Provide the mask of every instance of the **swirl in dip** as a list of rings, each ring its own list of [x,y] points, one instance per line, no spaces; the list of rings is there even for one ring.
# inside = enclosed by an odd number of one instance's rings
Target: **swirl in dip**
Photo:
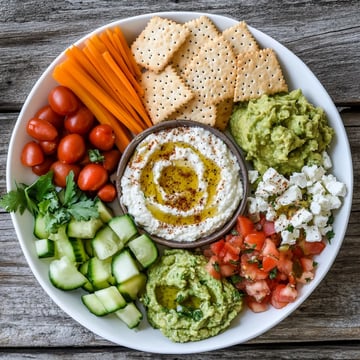
[[[122,196],[121,201],[138,225],[151,234],[169,240],[181,242],[191,242],[208,235],[221,228],[230,218],[238,206],[243,196],[243,189],[240,174],[240,168],[235,156],[221,139],[205,128],[197,127],[180,126],[174,128],[162,130],[151,134],[140,142],[128,164],[121,179]]]

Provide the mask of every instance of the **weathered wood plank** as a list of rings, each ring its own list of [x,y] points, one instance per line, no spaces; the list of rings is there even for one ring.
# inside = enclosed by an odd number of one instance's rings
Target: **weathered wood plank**
[[[298,2],[267,1],[255,2],[246,0],[235,2],[214,0],[193,2],[183,1],[134,1],[130,2],[116,1],[72,1],[42,2],[40,7],[38,1],[30,0],[22,2],[12,1],[2,1],[0,23],[0,109],[9,110],[19,109],[36,80],[56,56],[73,42],[95,28],[118,19],[150,12],[165,11],[201,11],[230,16],[242,20],[280,41],[302,59],[319,78],[335,102],[339,105],[360,103],[358,87],[360,76],[360,34],[358,22],[358,1],[319,1],[310,0]]]

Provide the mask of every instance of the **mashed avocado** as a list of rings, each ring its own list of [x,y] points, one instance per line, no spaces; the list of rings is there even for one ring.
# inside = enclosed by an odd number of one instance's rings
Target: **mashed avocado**
[[[160,260],[149,269],[146,290],[142,300],[147,310],[148,321],[154,328],[158,328],[163,334],[175,342],[184,342],[200,340],[216,335],[221,331],[227,328],[240,311],[242,307],[242,299],[237,290],[226,280],[216,280],[205,270],[206,258],[202,255],[197,255],[185,250],[176,250],[166,250]]]
[[[329,145],[334,134],[333,129],[328,126],[326,115],[323,110],[310,104],[299,89],[286,94],[279,94],[272,96],[264,95],[258,99],[239,104],[235,107],[230,120],[230,131],[235,140],[246,153],[246,159],[253,162],[255,168],[262,174],[271,166],[284,175],[288,175],[293,172],[300,171],[303,165],[322,165],[322,153]]]

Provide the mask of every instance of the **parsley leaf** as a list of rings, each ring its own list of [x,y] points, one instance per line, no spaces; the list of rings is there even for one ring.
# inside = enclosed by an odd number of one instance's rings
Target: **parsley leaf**
[[[19,211],[22,215],[24,212],[27,208],[27,202],[26,195],[24,190],[25,186],[21,183],[20,185],[16,184],[16,190],[12,190],[0,198],[0,206],[6,210],[8,212],[14,212]]]
[[[102,163],[104,160],[106,158],[102,155],[98,149],[90,149],[88,152],[90,162],[95,163]]]

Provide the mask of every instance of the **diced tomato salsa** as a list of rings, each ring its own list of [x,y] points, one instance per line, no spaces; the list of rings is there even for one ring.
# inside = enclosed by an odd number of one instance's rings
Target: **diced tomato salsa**
[[[206,266],[207,271],[216,279],[228,278],[238,290],[244,293],[246,303],[253,312],[261,312],[267,310],[270,305],[278,309],[282,308],[288,304],[295,301],[298,295],[297,285],[306,283],[313,280],[316,266],[313,257],[321,253],[325,246],[325,241],[313,242],[308,242],[303,239],[299,240],[295,245],[280,246],[281,238],[275,231],[273,222],[267,221],[262,216],[259,222],[254,223],[249,217],[240,216],[233,231],[204,250],[204,254],[209,260]]]

